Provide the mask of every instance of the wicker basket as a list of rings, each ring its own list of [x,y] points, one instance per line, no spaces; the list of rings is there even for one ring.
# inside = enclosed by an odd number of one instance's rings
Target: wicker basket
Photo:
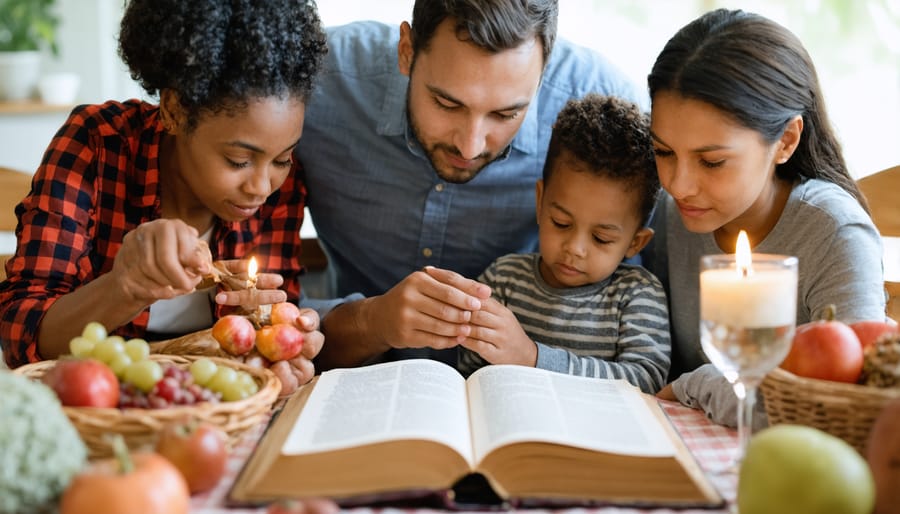
[[[214,357],[218,357],[240,361],[240,359],[230,355],[222,349],[217,341],[212,337],[211,329],[206,329],[176,338],[163,341],[155,342],[150,343],[151,353],[157,354],[180,355],[188,355]]]
[[[770,424],[791,423],[817,428],[846,441],[863,454],[871,427],[885,403],[894,398],[900,398],[900,388],[881,388],[801,377],[780,368],[777,368],[768,374],[761,386],[768,418]]]
[[[200,403],[188,406],[174,406],[162,409],[63,407],[65,413],[79,432],[89,450],[91,458],[106,457],[112,454],[111,445],[107,437],[108,433],[120,433],[130,449],[136,449],[154,445],[159,431],[169,422],[188,416],[220,426],[228,435],[230,445],[235,444],[243,433],[267,419],[280,391],[281,385],[274,373],[267,369],[255,368],[233,360],[212,358],[219,365],[225,365],[250,373],[260,386],[259,391],[250,397],[237,401],[213,403]],[[57,362],[50,359],[16,368],[13,372],[37,379]],[[154,355],[149,358],[161,363],[172,363],[185,368],[201,356]]]

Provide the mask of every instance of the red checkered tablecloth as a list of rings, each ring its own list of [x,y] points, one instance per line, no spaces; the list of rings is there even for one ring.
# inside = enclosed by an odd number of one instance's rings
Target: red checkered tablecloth
[[[687,408],[672,402],[660,401],[661,406],[701,466],[706,471],[722,469],[729,463],[738,444],[738,438],[735,430],[716,425],[707,420],[701,411]],[[249,431],[232,451],[228,464],[225,478],[212,491],[192,497],[191,512],[198,514],[262,514],[266,509],[229,509],[224,506],[227,493],[242,466],[253,450],[264,429],[264,424]],[[562,514],[635,514],[646,513],[715,514],[729,510],[692,509],[686,510],[657,509],[647,510],[627,508],[606,507],[597,509],[584,508],[555,510],[529,509],[528,514],[539,514],[552,512]],[[708,473],[713,484],[731,506],[735,497],[736,477],[732,474]],[[433,509],[355,508],[344,511],[353,514],[439,514],[448,512]]]

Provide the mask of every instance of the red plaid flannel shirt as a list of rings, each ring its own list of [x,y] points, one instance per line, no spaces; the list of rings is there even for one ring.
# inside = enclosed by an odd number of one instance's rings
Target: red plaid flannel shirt
[[[36,344],[37,329],[45,313],[58,298],[110,271],[125,234],[140,224],[161,217],[158,158],[162,126],[159,120],[157,106],[135,100],[122,103],[115,102],[77,107],[52,140],[34,177],[31,193],[15,208],[18,218],[16,255],[7,262],[8,279],[0,285],[0,347],[9,366],[14,367],[41,359]],[[253,217],[241,222],[216,222],[209,245],[214,259],[242,258],[255,255],[262,271],[282,274],[289,300],[297,302],[300,290],[300,234],[306,192],[299,167],[295,165],[282,187],[272,195]],[[147,309],[129,323],[113,332],[125,337],[145,337],[149,313]],[[216,316],[223,315],[225,307],[217,306]]]

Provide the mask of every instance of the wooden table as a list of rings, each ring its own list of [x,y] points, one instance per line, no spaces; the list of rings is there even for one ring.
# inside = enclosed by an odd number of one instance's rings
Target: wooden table
[[[737,448],[738,440],[736,431],[711,423],[700,411],[687,408],[673,402],[659,401],[684,441],[704,470],[719,469],[726,465]],[[193,497],[191,512],[199,514],[262,514],[266,509],[228,509],[224,507],[224,498],[245,461],[252,451],[264,427],[259,426],[248,433],[234,449],[228,463],[226,476],[213,491]],[[523,512],[538,514],[550,512],[578,514],[626,514],[649,513],[713,514],[728,512],[728,510],[682,510],[660,509],[646,510],[608,507],[595,509],[548,510],[532,509]],[[433,509],[355,508],[344,511],[355,514],[434,514],[447,512]],[[735,496],[736,476],[710,475],[711,481],[731,506]]]

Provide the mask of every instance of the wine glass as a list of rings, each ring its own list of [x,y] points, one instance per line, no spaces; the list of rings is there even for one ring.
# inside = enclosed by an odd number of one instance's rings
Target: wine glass
[[[753,411],[758,387],[767,373],[780,364],[789,352],[796,324],[797,286],[797,257],[764,254],[750,256],[749,243],[746,243],[746,253],[741,255],[741,241],[739,237],[737,254],[711,255],[701,257],[700,274],[700,327],[702,348],[708,358],[723,374],[731,384],[738,399],[738,425],[739,447],[733,461],[727,468],[728,472],[737,471],[751,436]]]

